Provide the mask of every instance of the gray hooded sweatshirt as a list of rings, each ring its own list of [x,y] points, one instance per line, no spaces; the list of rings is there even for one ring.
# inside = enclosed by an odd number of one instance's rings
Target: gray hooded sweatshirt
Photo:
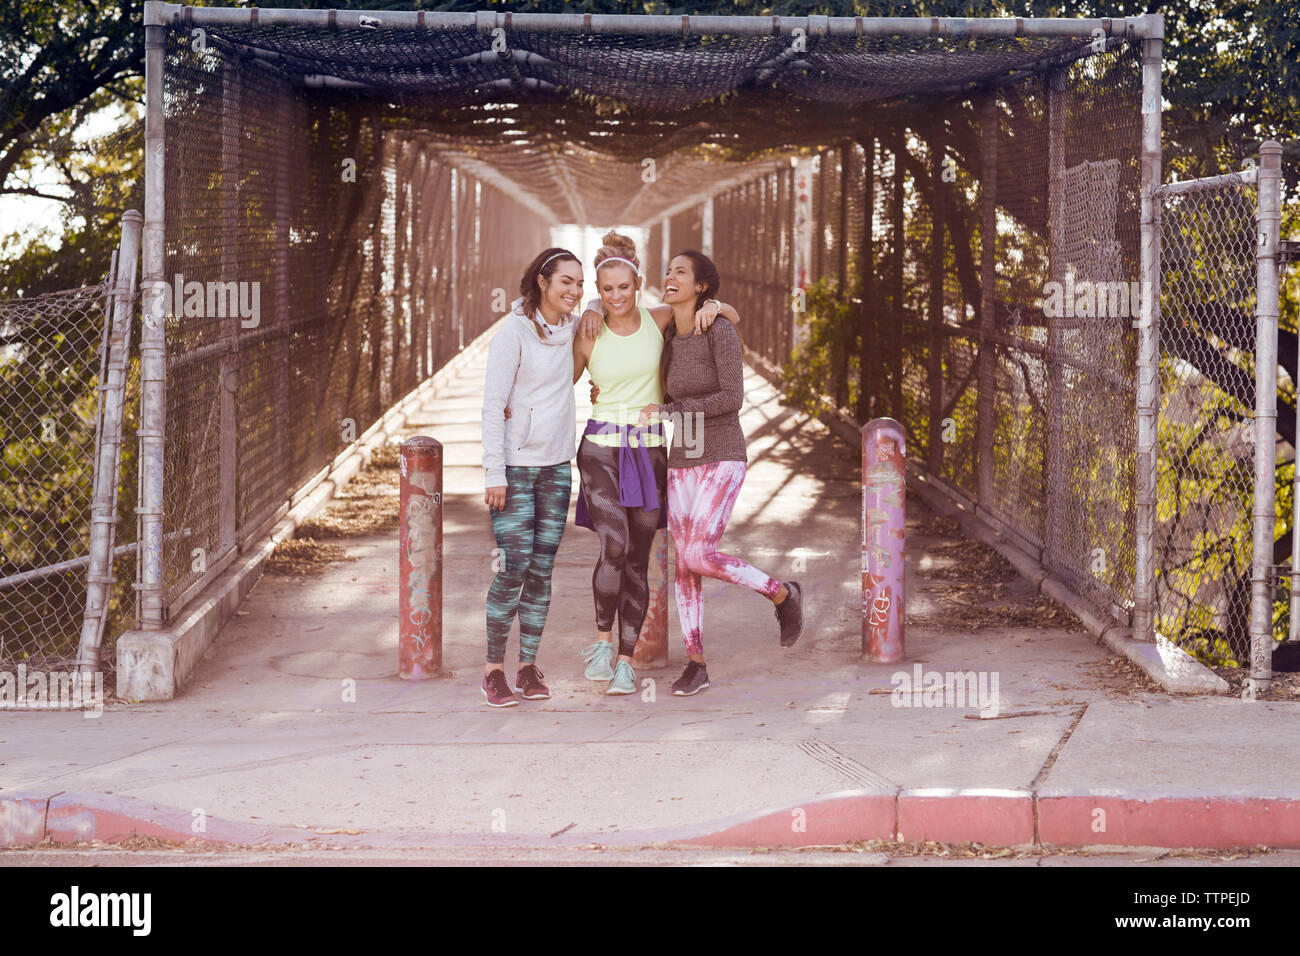
[[[486,487],[506,486],[506,466],[550,466],[571,460],[576,452],[576,408],[574,395],[572,341],[576,323],[568,316],[544,338],[539,337],[534,321],[522,313],[522,297],[513,302],[511,312],[489,344],[482,417],[483,462]],[[506,405],[511,408],[511,419],[503,418]]]

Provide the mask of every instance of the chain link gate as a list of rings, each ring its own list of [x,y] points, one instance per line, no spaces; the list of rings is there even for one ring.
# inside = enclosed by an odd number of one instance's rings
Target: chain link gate
[[[94,671],[98,662],[82,653],[112,640],[134,621],[134,511],[135,456],[122,452],[124,434],[133,439],[138,415],[138,358],[132,350],[129,327],[140,303],[136,285],[140,213],[128,211],[123,215],[123,237],[107,279],[99,285],[0,302],[0,672],[21,664],[34,671],[58,671],[85,663]]]
[[[1270,142],[1261,146],[1261,165],[1237,173],[1163,185],[1154,189],[1160,244],[1158,303],[1160,354],[1157,433],[1154,632],[1213,663],[1250,666],[1251,689],[1265,690],[1271,677],[1275,558],[1275,488],[1281,476],[1276,458],[1278,292],[1281,146]]]

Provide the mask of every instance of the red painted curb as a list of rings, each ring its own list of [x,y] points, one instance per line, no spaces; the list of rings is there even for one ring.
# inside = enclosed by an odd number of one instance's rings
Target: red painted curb
[[[318,837],[311,833],[285,828],[272,828],[226,821],[132,798],[106,794],[78,794],[66,793],[47,798],[16,795],[0,798],[0,847],[26,846],[47,840],[62,843],[120,839],[132,836],[147,836],[176,841],[198,840],[217,843],[305,842]]]
[[[898,797],[899,840],[906,842],[933,841],[947,843],[977,842],[986,845],[1013,846],[1033,843],[1035,838],[1033,796],[1031,791],[993,790],[954,790],[918,789],[902,791]]]
[[[203,836],[189,831],[190,816],[181,811],[165,807],[124,805],[119,801],[107,806],[89,806],[82,802],[85,798],[75,795],[61,795],[50,800],[47,822],[47,838],[56,842],[71,842],[91,840],[112,840],[135,835],[182,841]]]
[[[1040,843],[1058,846],[1140,846],[1210,848],[1261,845],[1276,848],[1300,848],[1300,795],[1265,797],[1184,793],[1090,794],[1004,790],[920,790],[850,791],[814,797],[803,802],[690,826],[610,833],[518,834],[432,834],[413,832],[368,832],[348,834],[226,821],[204,815],[201,830],[195,831],[196,814],[128,797],[104,794],[62,794],[49,799],[16,793],[0,798],[0,847],[27,846],[46,839],[56,842],[111,840],[134,835],[181,841],[268,845],[324,843],[354,847],[468,845],[547,846],[678,844],[725,847],[833,845],[863,840],[960,843],[1011,846]]]
[[[815,798],[780,810],[762,811],[734,823],[719,821],[708,825],[713,832],[673,842],[712,846],[801,846],[838,844],[858,840],[892,840],[895,831],[896,791],[884,791],[879,793],[857,793]]]
[[[1300,800],[1213,796],[1155,796],[1151,797],[1062,795],[1039,797],[1039,839],[1046,844],[1065,846],[1099,845],[1179,847],[1188,845],[1188,834],[1195,834],[1194,846],[1209,848],[1262,845],[1279,848],[1300,847]]]

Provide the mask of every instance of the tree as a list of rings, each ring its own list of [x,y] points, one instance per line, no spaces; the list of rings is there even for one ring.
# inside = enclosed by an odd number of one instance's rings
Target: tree
[[[0,194],[54,199],[64,203],[63,233],[57,246],[44,237],[9,235],[0,248],[6,267],[0,281],[0,298],[92,283],[103,279],[116,238],[118,218],[127,201],[138,202],[135,187],[144,144],[135,119],[142,92],[143,37],[140,0],[122,0],[115,5],[59,0],[8,3],[0,11]],[[87,140],[86,124],[106,110],[119,110],[125,118],[125,131]],[[53,173],[62,189],[51,189],[36,180]]]

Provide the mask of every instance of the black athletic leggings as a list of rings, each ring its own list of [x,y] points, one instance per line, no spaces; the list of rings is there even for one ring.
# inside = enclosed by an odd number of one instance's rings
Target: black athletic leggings
[[[619,504],[619,448],[602,446],[584,437],[578,449],[577,462],[589,511],[602,548],[592,576],[597,630],[612,630],[616,610],[619,618],[619,655],[633,654],[646,613],[649,597],[647,571],[655,533],[660,523],[660,509],[625,508]],[[667,449],[663,447],[646,448],[653,468],[661,509],[664,505],[667,469]]]

